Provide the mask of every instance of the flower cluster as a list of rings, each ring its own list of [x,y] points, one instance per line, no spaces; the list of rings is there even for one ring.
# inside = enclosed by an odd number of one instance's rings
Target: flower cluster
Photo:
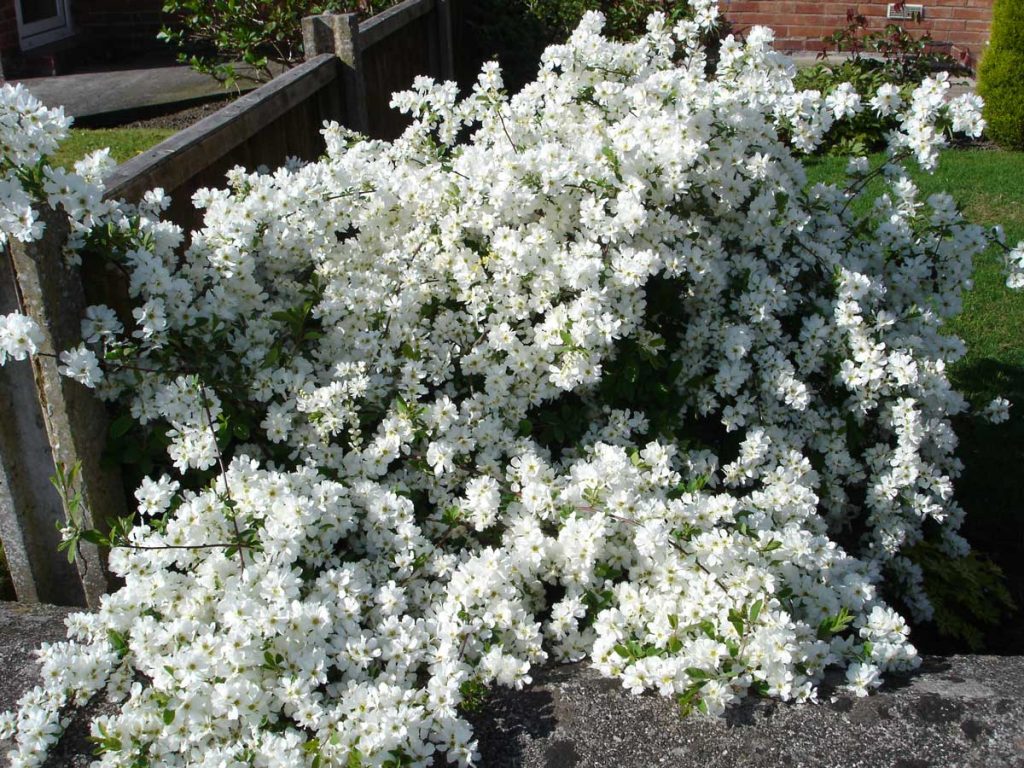
[[[5,316],[0,316],[0,365],[4,364],[9,356],[14,360],[24,360],[28,355],[37,353],[43,341],[43,334],[38,325],[28,317],[19,313],[12,313]]]
[[[64,370],[161,436],[177,474],[146,480],[136,493],[140,515],[115,543],[109,565],[126,583],[95,612],[70,619],[70,641],[42,649],[43,683],[0,719],[0,736],[14,737],[13,765],[37,765],[61,732],[65,711],[102,691],[120,703],[120,713],[94,720],[99,765],[428,766],[437,750],[465,766],[475,748],[461,705],[480,685],[525,685],[536,662],[586,659],[633,691],[655,690],[713,714],[750,694],[807,702],[829,667],[844,667],[849,688],[863,695],[888,672],[917,665],[906,622],[883,599],[896,594],[920,618],[931,608],[907,549],[931,535],[954,557],[965,552],[952,484],[960,470],[950,418],[967,407],[944,373],[963,346],[944,330],[988,236],[964,222],[948,196],[921,200],[897,160],[910,155],[931,166],[946,124],[974,133],[981,123],[972,100],[944,102],[945,80],[927,80],[905,106],[880,91],[877,102],[901,113],[889,164],[852,163],[847,187],[809,186],[795,148],[811,151],[831,125],[863,108],[853,93],[796,92],[791,64],[772,51],[766,29],[724,43],[716,75],[708,79],[700,35],[717,14],[712,3],[697,3],[699,13],[671,29],[652,15],[647,36],[626,45],[602,37],[600,15],[588,14],[567,44],[546,51],[537,80],[509,100],[496,66],[486,66],[470,96],[424,79],[394,101],[413,121],[396,142],[366,141],[332,124],[322,161],[261,174],[232,171],[227,188],[197,194],[206,221],[183,252],[181,232],[159,218],[167,200],[157,191],[136,208],[99,202],[99,189],[79,174],[45,172],[62,189],[86,186],[85,207],[40,185],[36,199],[62,205],[79,223],[72,243],[119,261],[130,276],[131,318],[96,305],[82,322],[83,345],[60,355]],[[34,351],[30,329],[7,317],[1,339],[12,357]],[[880,173],[890,189],[865,217],[853,214],[850,202]]]

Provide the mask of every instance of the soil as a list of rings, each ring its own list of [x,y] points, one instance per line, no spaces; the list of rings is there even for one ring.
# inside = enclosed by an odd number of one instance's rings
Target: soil
[[[127,122],[118,123],[115,127],[122,128],[153,129],[167,129],[178,131],[188,127],[213,114],[234,100],[236,94],[232,93],[225,98],[185,107],[173,108],[169,111],[152,114]]]

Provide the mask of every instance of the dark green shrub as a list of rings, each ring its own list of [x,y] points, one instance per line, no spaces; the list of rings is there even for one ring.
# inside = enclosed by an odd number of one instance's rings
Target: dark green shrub
[[[513,93],[536,76],[540,55],[547,46],[565,41],[578,24],[585,12],[592,10],[600,11],[606,18],[605,31],[611,37],[622,40],[634,39],[645,32],[647,18],[654,12],[663,12],[671,24],[690,14],[690,4],[684,0],[462,0],[460,12],[461,29],[458,33],[459,82],[464,89],[471,86],[483,61],[496,60],[501,64],[507,91]],[[718,47],[709,39],[708,53],[712,60]],[[724,36],[728,27],[723,20],[715,37]]]
[[[500,63],[506,90],[513,94],[536,77],[540,56],[546,46],[554,42],[553,33],[528,9],[526,0],[464,0],[458,5],[459,11],[456,17],[455,46],[457,77],[461,89],[467,93],[475,81],[484,61],[496,60]]]
[[[236,65],[243,64],[259,80],[269,80],[275,71],[293,66],[303,60],[301,20],[304,16],[321,13],[354,11],[367,16],[394,4],[393,0],[220,0],[166,0],[162,10],[171,17],[158,36],[179,49],[178,60],[201,72],[211,74],[228,85],[234,84],[239,74]]]
[[[586,11],[593,10],[601,11],[606,17],[606,32],[612,37],[624,40],[632,39],[644,33],[648,16],[655,12],[663,12],[671,23],[685,17],[690,11],[688,2],[683,0],[528,0],[526,4],[531,14],[542,22],[557,38],[564,39],[573,31]]]
[[[847,17],[847,25],[824,38],[824,42],[835,46],[837,51],[851,56],[837,63],[824,63],[800,70],[794,81],[795,87],[802,90],[815,90],[827,95],[843,83],[849,82],[858,93],[865,108],[854,119],[843,121],[831,129],[820,151],[838,155],[859,155],[885,148],[887,133],[899,126],[895,115],[880,116],[867,105],[881,86],[888,83],[898,86],[905,101],[926,76],[940,70],[957,71],[962,67],[948,54],[937,54],[930,50],[931,39],[927,34],[916,36],[899,25],[889,24],[882,31],[868,32],[866,18],[851,11]],[[820,58],[828,58],[824,51]]]
[[[833,65],[821,64],[799,70],[794,80],[795,87],[801,90],[816,90],[826,95],[834,91],[840,84],[848,82],[855,88],[865,106],[869,100],[883,84],[891,81],[881,61],[865,58],[853,58]],[[868,106],[853,118],[837,123],[826,136],[821,148],[824,153],[838,155],[861,155],[882,149],[886,143],[885,134],[899,126],[895,116],[880,116]],[[907,98],[916,83],[901,86],[901,96]]]
[[[993,7],[993,18],[990,42],[980,62],[978,73],[978,91],[985,101],[984,116],[988,124],[987,133],[992,140],[1007,148],[1024,149],[1024,2],[1020,0],[995,0]]]

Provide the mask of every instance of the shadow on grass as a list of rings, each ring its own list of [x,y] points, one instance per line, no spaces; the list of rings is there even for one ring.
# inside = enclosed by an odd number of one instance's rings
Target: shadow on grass
[[[956,483],[956,496],[966,511],[966,519],[961,532],[978,552],[988,556],[1004,572],[1006,585],[1017,607],[1016,613],[1004,619],[1001,625],[986,630],[983,650],[992,653],[1019,655],[1024,653],[1024,481],[1024,366],[1010,365],[990,357],[957,366],[952,373],[953,384],[975,404],[983,404],[998,396],[1005,396],[1013,403],[1010,421],[995,426],[978,416],[964,416],[956,419],[955,426],[960,442],[957,454],[964,463],[964,472]]]

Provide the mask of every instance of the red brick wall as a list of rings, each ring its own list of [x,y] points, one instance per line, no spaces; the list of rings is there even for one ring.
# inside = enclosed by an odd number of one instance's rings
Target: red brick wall
[[[797,51],[802,50],[818,51],[823,48],[822,38],[845,26],[848,9],[864,16],[868,19],[867,31],[881,31],[889,22],[886,18],[886,2],[803,2],[796,0],[720,0],[721,11],[733,24],[738,33],[754,25],[770,26],[775,30],[777,47],[783,50]],[[923,0],[924,12],[921,21],[893,21],[916,35],[928,32],[936,42],[950,42],[976,59],[988,40],[992,13],[992,0]]]

